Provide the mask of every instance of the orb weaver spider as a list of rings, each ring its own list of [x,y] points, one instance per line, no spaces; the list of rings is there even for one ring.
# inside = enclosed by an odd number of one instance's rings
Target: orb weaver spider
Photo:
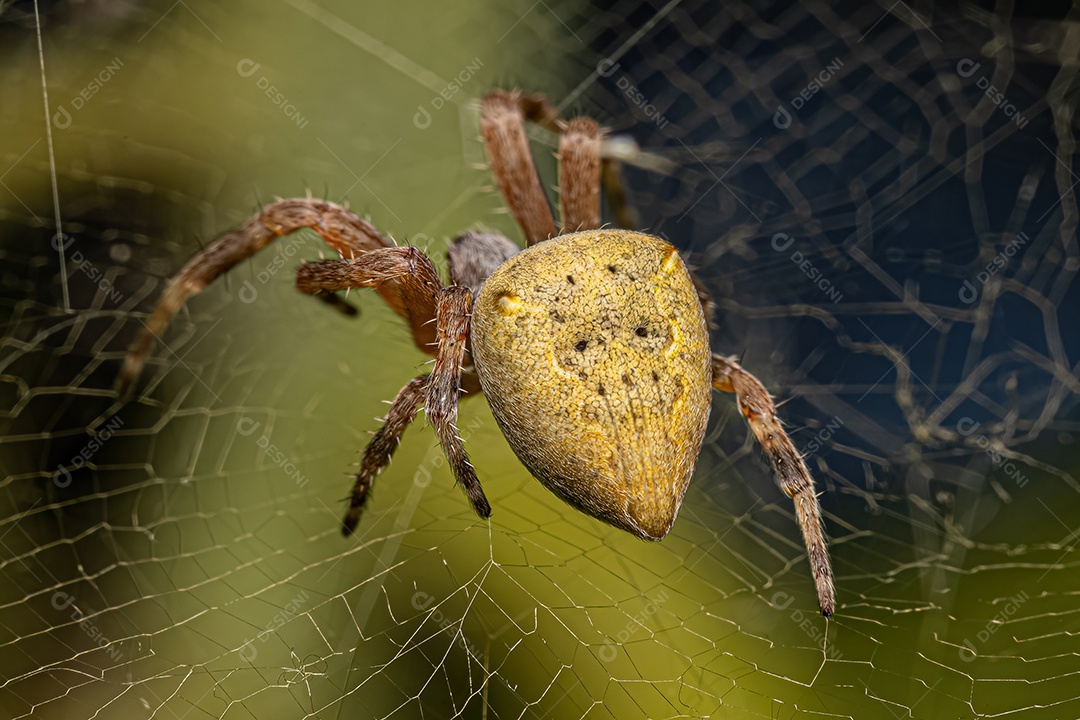
[[[832,572],[812,477],[778,418],[769,392],[733,358],[710,353],[707,317],[712,304],[673,246],[658,238],[625,230],[601,229],[601,128],[588,117],[562,121],[542,96],[495,90],[482,98],[481,128],[493,175],[509,209],[526,238],[525,251],[498,232],[466,232],[449,247],[450,284],[445,287],[429,258],[416,247],[396,246],[372,224],[333,202],[309,198],[283,199],[267,205],[245,223],[211,243],[172,278],[126,358],[118,386],[124,396],[135,383],[156,338],[186,300],[236,264],[262,250],[277,237],[308,227],[320,235],[342,258],[304,263],[297,271],[296,288],[350,315],[356,310],[335,292],[370,286],[408,323],[417,347],[435,358],[432,370],[409,381],[392,400],[384,422],[363,453],[343,525],[345,535],[353,533],[377,475],[388,465],[403,433],[423,405],[458,482],[480,518],[492,512],[456,427],[460,394],[483,392],[507,441],[525,467],[557,496],[589,515],[647,540],[661,540],[672,527],[695,467],[705,433],[713,389],[735,394],[742,416],[769,457],[781,489],[794,501],[823,615],[830,618],[836,606]],[[529,149],[526,120],[559,131],[559,191],[561,226],[557,228]]]

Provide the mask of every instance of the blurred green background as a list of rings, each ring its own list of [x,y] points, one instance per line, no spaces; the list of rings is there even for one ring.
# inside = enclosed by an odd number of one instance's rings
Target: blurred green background
[[[1075,198],[1068,188],[1075,95],[1060,60],[1031,48],[1063,27],[1053,18],[1009,18],[1020,74],[1003,76],[1010,53],[989,49],[995,24],[975,11],[879,6],[831,11],[792,4],[582,3],[109,2],[42,4],[42,46],[52,137],[47,136],[33,4],[1,4],[0,313],[0,469],[3,665],[0,713],[7,717],[885,717],[1076,717],[1075,531],[1080,522],[1075,478],[1076,378]],[[352,467],[389,400],[426,362],[397,318],[371,293],[352,293],[361,316],[346,319],[292,289],[293,267],[325,250],[309,232],[284,238],[191,301],[155,349],[135,400],[121,404],[110,390],[122,357],[168,277],[205,244],[273,198],[310,194],[347,203],[397,240],[423,246],[443,269],[447,239],[471,227],[490,227],[519,238],[483,167],[475,100],[495,86],[545,92],[568,112],[587,112],[643,149],[624,169],[643,227],[671,238],[697,267],[722,305],[716,350],[738,353],[785,403],[784,416],[819,479],[841,605],[830,623],[820,618],[793,513],[728,397],[718,397],[698,473],[674,532],[660,544],[644,544],[567,508],[526,474],[480,400],[462,403],[460,426],[494,511],[490,524],[477,521],[446,468],[430,428],[417,421],[379,481],[356,538],[342,539],[338,525]],[[1001,233],[1031,227],[1032,251],[980,294],[1001,294],[1000,305],[960,303],[956,290],[998,253]],[[1025,137],[952,70],[959,57],[977,57],[1009,97],[1037,118]],[[849,72],[783,129],[772,118],[837,56]],[[770,238],[785,231],[845,296],[834,306]],[[546,185],[554,185],[551,138],[538,131],[533,144]],[[53,240],[62,223],[70,313]]]

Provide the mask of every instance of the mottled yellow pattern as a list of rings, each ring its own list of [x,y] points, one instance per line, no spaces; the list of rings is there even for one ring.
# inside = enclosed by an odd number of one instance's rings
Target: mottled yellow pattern
[[[676,249],[659,238],[622,230],[594,230],[566,235],[534,246],[511,258],[486,280],[474,305],[471,343],[481,384],[501,429],[523,464],[552,491],[582,511],[645,539],[659,540],[670,530],[695,467],[711,406],[712,376],[707,326],[696,289]]]

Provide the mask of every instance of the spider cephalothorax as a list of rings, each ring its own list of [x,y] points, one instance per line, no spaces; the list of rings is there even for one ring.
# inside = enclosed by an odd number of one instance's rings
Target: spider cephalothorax
[[[120,379],[122,394],[136,381],[154,340],[186,299],[281,235],[309,226],[341,255],[341,259],[306,263],[297,270],[297,288],[345,312],[353,309],[335,292],[372,286],[409,325],[418,348],[436,357],[431,372],[410,380],[392,401],[384,423],[365,449],[342,528],[347,535],[355,528],[376,476],[387,466],[403,432],[423,405],[457,479],[479,516],[487,518],[491,510],[455,425],[461,390],[482,390],[504,435],[523,464],[552,492],[584,512],[644,539],[663,539],[674,522],[700,452],[714,389],[736,393],[739,408],[770,458],[782,490],[794,500],[823,614],[830,617],[835,605],[831,568],[821,527],[820,510],[808,469],[781,425],[768,391],[733,358],[710,353],[706,314],[710,302],[670,243],[632,231],[600,229],[602,133],[587,117],[560,122],[543,97],[496,90],[483,99],[481,129],[498,187],[527,240],[524,252],[501,234],[469,232],[456,239],[449,249],[451,284],[445,287],[429,258],[415,247],[396,247],[369,222],[336,204],[309,198],[277,201],[197,254],[170,282],[126,359]],[[556,225],[532,160],[524,130],[526,119],[559,131],[561,234]]]

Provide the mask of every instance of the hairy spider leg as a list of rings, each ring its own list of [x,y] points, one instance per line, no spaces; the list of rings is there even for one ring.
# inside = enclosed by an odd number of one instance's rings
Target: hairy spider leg
[[[812,574],[818,594],[820,611],[827,618],[833,614],[835,607],[835,592],[830,560],[822,527],[821,511],[811,475],[802,457],[781,425],[771,396],[760,381],[741,367],[735,357],[724,357],[714,354],[712,358],[713,372],[713,387],[722,391],[735,394],[740,410],[759,443],[769,456],[781,490],[794,501],[797,517],[807,549]]]
[[[555,236],[556,228],[528,144],[524,123],[529,121],[559,135],[559,196],[561,223],[558,234],[599,228],[601,224],[600,192],[604,191],[619,226],[628,229],[636,225],[622,185],[619,161],[612,157],[603,157],[604,132],[595,121],[584,116],[566,121],[559,119],[556,110],[543,95],[500,90],[486,94],[481,105],[481,128],[492,171],[505,202],[524,234],[528,246]]]
[[[374,477],[387,463],[404,429],[415,417],[421,392],[427,416],[434,428],[457,481],[464,491],[478,515],[487,518],[491,510],[460,437],[456,423],[469,330],[472,296],[468,288],[456,285],[444,288],[432,263],[422,251],[414,247],[398,247],[373,250],[357,258],[306,263],[298,269],[296,285],[301,292],[312,294],[362,287],[377,287],[384,282],[395,281],[413,297],[428,295],[435,300],[437,348],[434,366],[430,375],[414,379],[395,398],[383,427],[371,442],[365,452],[343,525],[343,531],[347,536],[354,530]]]
[[[463,489],[477,514],[482,518],[490,517],[491,509],[470,461],[457,427],[457,420],[464,358],[468,341],[473,297],[469,289],[458,284],[442,289],[439,298],[437,316],[439,349],[426,391],[425,411],[436,432],[459,486]]]
[[[516,91],[510,92],[499,90],[487,94],[481,102],[481,128],[493,175],[509,210],[522,230],[528,247],[557,235],[550,208],[531,155],[524,127],[524,114],[521,107],[521,94]]]
[[[600,147],[601,137],[600,129],[596,122],[588,118],[578,117],[567,122],[560,137],[559,156],[559,192],[562,233],[596,229],[601,225],[600,205],[601,167]]]
[[[311,228],[344,258],[352,258],[373,250],[391,247],[392,243],[369,222],[337,204],[312,198],[291,198],[277,201],[266,206],[239,227],[219,237],[191,259],[169,282],[139,336],[130,347],[118,380],[118,389],[122,397],[128,393],[139,377],[155,340],[187,299],[200,292],[222,274],[269,245],[274,239],[305,227]],[[436,341],[434,328],[430,324],[435,315],[434,295],[424,293],[414,297],[411,286],[402,286],[394,281],[386,281],[377,288],[380,295],[396,312],[410,323],[415,343],[424,353],[433,354]],[[341,311],[352,314],[356,311],[343,300],[327,293],[316,293],[319,297]]]
[[[353,488],[348,499],[349,505],[342,526],[343,535],[349,536],[354,532],[375,479],[390,462],[405,430],[415,419],[419,406],[423,402],[430,375],[426,374],[414,378],[401,389],[391,403],[382,426],[375,434],[365,449]]]

